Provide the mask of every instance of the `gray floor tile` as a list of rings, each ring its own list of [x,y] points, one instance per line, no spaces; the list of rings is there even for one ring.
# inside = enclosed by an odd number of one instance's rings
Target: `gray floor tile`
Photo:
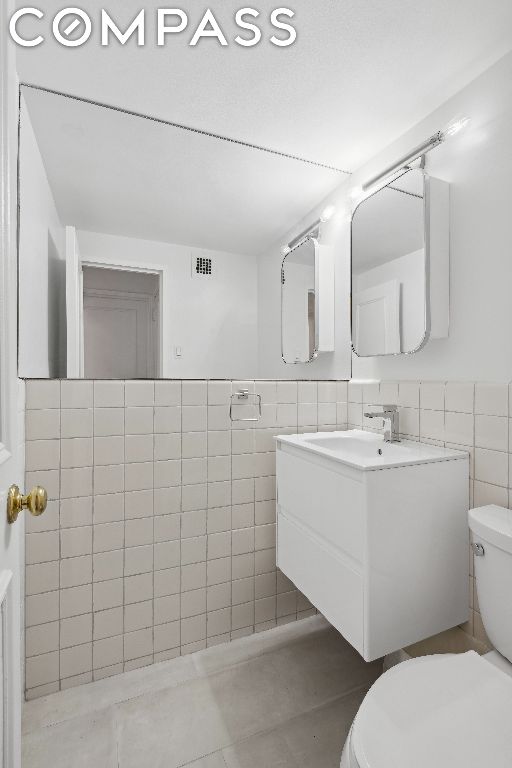
[[[255,736],[225,749],[223,753],[227,768],[298,768],[297,760],[289,748],[282,729]],[[316,764],[312,764],[313,768],[317,768]]]
[[[112,710],[104,710],[93,716],[75,718],[60,724],[36,730],[24,736],[22,742],[22,768],[28,768],[105,768],[118,768],[114,721]]]
[[[227,768],[226,763],[221,752],[217,752],[205,757],[191,763],[189,763],[183,768]]]
[[[354,718],[366,692],[366,688],[347,695],[341,699],[301,716],[285,726],[283,732],[285,741],[289,749],[296,759],[298,768],[339,768],[342,749]]]

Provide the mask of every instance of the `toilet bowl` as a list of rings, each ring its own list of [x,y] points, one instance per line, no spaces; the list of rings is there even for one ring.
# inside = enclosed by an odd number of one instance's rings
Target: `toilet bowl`
[[[495,768],[510,768],[512,764],[512,599],[512,511],[492,505],[469,511],[469,523],[473,536],[476,583],[482,619],[495,650],[481,657],[473,651],[460,654],[438,654],[411,659],[391,668],[379,678],[366,695],[354,720],[342,754],[341,768]]]

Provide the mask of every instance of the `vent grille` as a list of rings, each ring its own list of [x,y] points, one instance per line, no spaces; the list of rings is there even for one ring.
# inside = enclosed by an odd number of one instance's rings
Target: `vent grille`
[[[212,276],[212,259],[205,257],[195,257],[193,271],[195,275]]]
[[[281,269],[281,282],[283,286],[285,283],[285,271],[283,266]]]

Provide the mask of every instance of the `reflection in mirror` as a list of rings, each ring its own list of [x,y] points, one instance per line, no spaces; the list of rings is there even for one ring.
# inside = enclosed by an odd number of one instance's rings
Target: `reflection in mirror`
[[[232,141],[27,86],[21,86],[20,171],[19,291],[23,299],[19,319],[19,373],[21,377],[170,378],[219,378],[248,379],[269,377],[260,365],[262,325],[268,335],[268,297],[275,295],[258,276],[260,260],[272,256],[279,271],[281,245],[308,219],[344,178],[340,171]],[[299,355],[307,359],[314,354],[314,296],[304,294],[306,333]],[[279,295],[275,299],[275,335],[279,335]],[[283,365],[277,348],[272,366]],[[314,365],[307,375],[314,378]]]
[[[281,275],[282,291],[282,357],[285,362],[290,364],[309,362],[315,358],[318,350],[318,334],[316,290],[316,266],[317,242],[314,238],[308,237],[293,249],[283,258]]]
[[[360,203],[352,216],[352,341],[354,350],[358,356],[368,356],[410,353],[420,349],[427,337],[427,280],[425,242],[425,173],[420,169],[410,169]]]

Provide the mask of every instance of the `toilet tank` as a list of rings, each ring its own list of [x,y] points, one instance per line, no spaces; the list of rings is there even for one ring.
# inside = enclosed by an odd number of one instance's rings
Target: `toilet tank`
[[[469,515],[469,526],[471,530],[476,583],[479,606],[484,627],[494,647],[504,656],[512,662],[512,511],[495,505],[490,505],[470,510]]]

